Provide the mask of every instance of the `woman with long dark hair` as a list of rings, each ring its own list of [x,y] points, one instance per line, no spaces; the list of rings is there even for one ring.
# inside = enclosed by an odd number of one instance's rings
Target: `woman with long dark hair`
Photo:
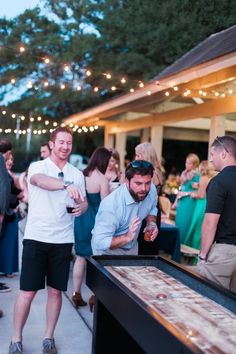
[[[108,180],[105,176],[106,169],[112,153],[107,149],[103,147],[100,147],[95,150],[90,159],[87,167],[83,171],[85,178],[86,193],[88,205],[87,211],[82,215],[76,218],[75,219],[74,233],[75,235],[75,245],[76,259],[73,271],[73,281],[74,291],[72,296],[72,300],[76,308],[77,307],[86,305],[86,304],[81,295],[81,286],[85,269],[85,256],[92,256],[91,241],[91,232],[94,226],[96,213],[97,213],[99,205],[102,199],[109,194],[109,185]]]

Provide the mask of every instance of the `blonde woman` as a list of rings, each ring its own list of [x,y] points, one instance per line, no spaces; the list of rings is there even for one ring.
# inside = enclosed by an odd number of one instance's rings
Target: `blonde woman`
[[[185,240],[185,244],[197,249],[200,249],[200,243],[201,229],[204,217],[205,210],[206,206],[206,192],[207,186],[210,180],[215,174],[213,167],[209,161],[205,160],[200,163],[199,167],[200,179],[198,185],[198,189],[194,192],[190,192],[190,197],[196,200],[195,206],[193,214],[192,221],[190,226]]]
[[[160,164],[158,160],[156,152],[152,144],[148,142],[145,142],[140,144],[135,147],[135,160],[144,160],[152,163],[154,169],[153,182],[156,187],[158,196],[160,195],[162,183],[163,183],[163,177]],[[144,240],[143,235],[143,231],[145,227],[145,221],[144,221],[140,230],[138,239],[139,245],[139,255],[148,255],[153,254],[153,255],[158,253],[157,241],[157,237],[154,242],[148,242]],[[157,205],[158,209],[157,220],[157,226],[159,230],[160,224],[161,214],[160,210],[159,205]]]
[[[176,224],[179,228],[180,234],[180,239],[182,244],[184,243],[192,220],[193,212],[195,207],[196,201],[195,199],[191,198],[191,193],[195,191],[194,187],[194,183],[198,183],[200,176],[198,168],[199,164],[199,158],[195,153],[191,153],[187,155],[185,165],[185,169],[182,173],[180,177],[181,187],[180,185],[180,190],[177,195],[176,220]]]
[[[110,153],[111,151],[111,156],[106,170],[105,175],[109,182],[110,193],[112,191],[119,186],[120,182],[121,173],[120,168],[120,157],[118,151],[114,149],[109,149]]]
[[[157,157],[156,151],[155,150],[152,144],[148,142],[145,142],[140,144],[135,147],[135,159],[139,159],[145,160],[151,162],[154,168],[154,171],[153,182],[158,189],[160,190],[160,188],[163,183],[163,177],[162,172],[161,165]]]

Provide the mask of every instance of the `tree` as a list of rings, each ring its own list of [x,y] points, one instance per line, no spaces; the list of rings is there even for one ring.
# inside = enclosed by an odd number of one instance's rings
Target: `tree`
[[[77,23],[77,31],[72,25],[68,25],[66,29],[55,21],[48,18],[40,14],[39,8],[27,11],[13,20],[0,19],[0,41],[1,45],[0,70],[0,82],[1,86],[0,99],[3,99],[8,93],[15,93],[16,98],[11,105],[11,108],[27,114],[30,111],[36,114],[43,114],[58,118],[64,117],[72,113],[80,108],[81,110],[88,106],[93,104],[94,98],[91,92],[84,91],[80,93],[75,89],[80,83],[84,81],[86,66],[86,57],[88,53],[88,44],[94,35],[86,34],[82,33]]]

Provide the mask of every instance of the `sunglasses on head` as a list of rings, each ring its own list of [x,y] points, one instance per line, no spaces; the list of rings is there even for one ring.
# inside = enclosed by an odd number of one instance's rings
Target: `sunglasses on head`
[[[64,173],[62,171],[58,173],[58,178],[59,178],[63,179],[64,177]]]
[[[129,165],[129,167],[136,168],[148,168],[152,166],[153,165],[149,162],[144,160],[136,160],[132,161]]]
[[[223,142],[221,142],[220,138],[221,140],[221,138],[217,136],[215,139],[215,141],[217,141],[224,149],[228,154],[229,152],[229,151],[226,147]]]

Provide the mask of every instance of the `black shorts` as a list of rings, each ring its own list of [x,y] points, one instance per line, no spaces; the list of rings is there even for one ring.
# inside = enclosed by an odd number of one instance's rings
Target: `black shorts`
[[[66,291],[67,289],[72,248],[73,243],[59,244],[46,243],[27,239],[23,241],[22,267],[20,279],[20,289],[26,291],[35,291],[45,288],[45,279],[48,286],[61,291]]]

